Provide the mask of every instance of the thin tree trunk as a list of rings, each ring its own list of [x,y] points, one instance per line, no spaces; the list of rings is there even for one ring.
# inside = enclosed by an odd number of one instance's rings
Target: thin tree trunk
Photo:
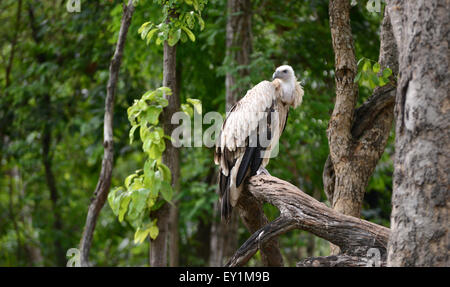
[[[252,6],[250,0],[228,0],[227,5],[226,45],[226,64],[231,65],[234,67],[241,66],[248,66],[250,63],[250,56],[252,48],[252,26],[251,22],[252,14]],[[225,259],[231,257],[238,246],[238,234],[239,218],[238,213],[234,209],[228,224],[217,219],[220,215],[220,204],[214,204],[214,219],[211,229],[211,237],[209,266],[223,266]],[[245,94],[246,90],[245,86],[236,85],[236,77],[241,78],[249,75],[249,70],[245,68],[238,71],[237,74],[227,72],[225,81],[226,91],[226,111],[229,111],[239,98]]]
[[[252,5],[251,0],[228,0],[227,5],[226,45],[226,56],[227,64],[232,65],[234,68],[238,66],[248,66],[250,63],[250,57],[252,49],[252,26],[251,22],[252,14]],[[250,71],[246,68],[242,68],[236,73],[226,72],[226,111],[229,111],[239,98],[243,96],[247,90],[245,86],[240,85],[236,85],[236,78],[242,78],[248,75]]]
[[[97,220],[100,212],[105,203],[110,187],[113,164],[114,149],[113,146],[113,116],[114,100],[120,67],[127,34],[135,8],[132,0],[129,0],[128,4],[123,6],[123,14],[118,39],[113,57],[110,64],[109,71],[109,78],[107,86],[107,93],[105,101],[104,130],[104,139],[103,143],[104,149],[104,154],[102,162],[102,166],[98,182],[94,193],[94,197],[89,206],[86,222],[80,244],[81,262],[81,266],[89,266],[89,253]]]
[[[163,75],[163,86],[168,87],[172,90],[172,95],[166,97],[169,103],[161,115],[161,122],[164,128],[164,134],[171,135],[175,127],[171,122],[172,115],[180,110],[180,101],[177,86],[176,57],[176,45],[171,47],[165,40],[164,44]],[[155,240],[151,240],[150,255],[150,266],[157,267],[163,267],[167,266],[167,250],[169,234],[170,209],[170,205],[166,203],[155,213],[159,230],[159,235]],[[179,149],[173,146],[171,142],[166,140],[166,149],[163,154],[163,163],[168,166],[172,175],[172,186],[176,194],[179,190],[180,167],[179,162]]]
[[[337,211],[347,215],[360,217],[361,210],[365,189],[379,159],[384,151],[392,124],[393,117],[394,93],[394,87],[392,83],[382,87],[375,88],[371,98],[359,108],[355,109],[358,93],[358,88],[354,81],[357,69],[350,23],[350,2],[345,0],[331,0],[329,5],[330,23],[335,59],[336,102],[327,131],[330,150],[330,155],[325,164],[323,178],[325,191],[333,208]],[[397,55],[396,47],[388,15],[386,12],[381,28],[381,41],[379,62],[382,68],[388,67],[392,69],[395,76],[398,72]],[[332,246],[332,254],[336,254],[340,251]]]
[[[169,267],[177,267],[179,264],[179,230],[178,226],[179,222],[179,200],[173,201],[173,205],[170,206],[169,232]],[[179,95],[181,87],[182,61],[179,61],[176,66],[176,79],[175,92],[174,90],[175,95]]]
[[[388,1],[389,9],[400,54],[400,71],[395,110],[396,128],[395,156],[391,224],[392,231],[388,247],[388,266],[450,266],[449,245],[450,167],[450,106],[449,51],[448,46],[450,25],[448,15],[449,1],[411,1]]]
[[[55,232],[54,243],[57,266],[64,266],[66,261],[65,252],[61,242],[61,238],[63,234],[63,229],[62,218],[59,203],[59,195],[54,174],[52,168],[51,144],[52,138],[52,132],[50,124],[51,118],[51,103],[49,94],[45,94],[43,97],[43,104],[45,111],[45,122],[42,137],[42,159],[45,172],[46,183],[49,189],[53,216],[53,227]]]

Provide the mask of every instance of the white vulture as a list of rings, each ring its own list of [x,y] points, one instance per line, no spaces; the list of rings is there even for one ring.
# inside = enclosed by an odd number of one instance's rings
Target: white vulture
[[[237,204],[245,179],[254,175],[267,172],[265,168],[269,161],[272,150],[278,142],[280,136],[285,127],[290,106],[295,108],[301,104],[304,92],[302,86],[298,83],[293,70],[291,66],[284,65],[277,68],[273,75],[272,81],[262,81],[248,91],[244,97],[231,108],[222,126],[220,134],[216,143],[214,158],[215,163],[220,166],[219,179],[219,192],[221,204],[221,218],[228,221],[231,215],[232,208]]]

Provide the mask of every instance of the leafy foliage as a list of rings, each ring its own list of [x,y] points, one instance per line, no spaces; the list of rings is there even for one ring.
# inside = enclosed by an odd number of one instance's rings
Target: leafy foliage
[[[142,24],[138,31],[143,41],[144,39],[148,45],[155,35],[155,43],[159,45],[165,41],[171,46],[175,45],[181,40],[184,44],[188,39],[195,43],[196,37],[192,31],[197,24],[202,31],[205,28],[205,23],[202,17],[201,13],[208,1],[206,0],[157,0],[156,2],[162,7],[163,17],[159,24],[149,21]]]
[[[165,139],[170,139],[170,137],[164,134],[163,128],[158,126],[158,119],[160,114],[168,104],[168,100],[164,97],[171,94],[170,88],[163,87],[156,90],[147,92],[128,109],[128,118],[131,124],[129,136],[130,140],[130,145],[133,141],[135,129],[139,128],[140,139],[142,142],[142,150],[148,157],[145,162],[143,169],[137,171],[126,178],[123,187],[118,187],[111,191],[108,196],[108,201],[114,213],[121,223],[125,218],[136,230],[134,238],[135,243],[142,243],[149,236],[154,240],[158,234],[158,228],[156,224],[156,219],[151,220],[149,216],[150,211],[158,209],[162,202],[157,200],[160,194],[165,201],[170,202],[173,196],[173,190],[171,186],[171,173],[169,169],[162,161],[162,155],[165,149]]]
[[[381,67],[379,63],[375,61],[372,66],[372,60],[365,58],[361,58],[358,62],[358,68],[359,70],[354,80],[356,82],[371,89],[373,89],[378,86],[380,87],[385,85],[390,82],[389,78],[392,74],[392,70],[386,66],[381,72]]]

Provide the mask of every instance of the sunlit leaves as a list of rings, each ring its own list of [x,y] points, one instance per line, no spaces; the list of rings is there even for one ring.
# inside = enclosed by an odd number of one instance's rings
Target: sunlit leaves
[[[132,126],[129,133],[130,141],[130,145],[133,141],[135,132],[139,126],[139,137],[142,143],[142,149],[147,156],[143,169],[137,171],[126,178],[124,182],[124,187],[120,187],[111,191],[108,197],[108,201],[114,213],[118,218],[121,223],[124,219],[136,228],[135,238],[134,240],[137,244],[143,242],[148,235],[153,239],[158,235],[158,230],[155,221],[149,222],[143,220],[149,218],[150,211],[160,207],[163,200],[171,203],[173,195],[173,189],[171,185],[171,171],[166,165],[162,163],[162,155],[166,147],[165,139],[171,139],[164,132],[163,128],[159,126],[159,117],[163,110],[168,104],[167,96],[171,95],[171,90],[166,87],[162,87],[155,90],[144,93],[142,97],[134,101],[133,105],[129,107],[127,111],[129,121]],[[151,23],[146,26],[141,28],[141,33],[145,33],[145,30],[151,29]],[[158,199],[161,194],[162,200]]]
[[[159,45],[166,41],[171,46],[175,45],[180,41],[185,43],[188,39],[195,43],[196,38],[192,30],[198,25],[201,32],[205,27],[205,23],[202,17],[201,13],[207,3],[207,0],[176,0],[172,1],[157,1],[163,8],[163,20],[158,24],[148,21],[142,24],[138,31],[141,36],[142,40],[146,40],[146,43],[149,44],[156,34],[155,44]],[[169,16],[169,14],[177,16],[175,17]]]
[[[370,89],[373,89],[378,86],[380,87],[385,85],[390,82],[389,78],[392,74],[392,70],[389,68],[384,68],[380,75],[381,68],[380,64],[376,61],[372,66],[372,60],[366,58],[362,58],[357,62],[358,68],[358,72],[355,77],[354,82],[358,82],[362,86],[364,86]]]

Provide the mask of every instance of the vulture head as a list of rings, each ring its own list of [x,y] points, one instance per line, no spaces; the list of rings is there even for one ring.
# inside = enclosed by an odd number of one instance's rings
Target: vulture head
[[[276,70],[273,74],[273,82],[278,81],[281,86],[282,90],[282,101],[287,104],[293,106],[294,108],[301,104],[302,99],[303,95],[303,89],[296,79],[294,71],[291,66],[287,65],[282,65],[276,69]]]
[[[296,80],[294,71],[291,66],[287,65],[282,65],[276,69],[272,76],[273,80],[278,79],[279,79],[284,82],[295,82],[295,80]]]

